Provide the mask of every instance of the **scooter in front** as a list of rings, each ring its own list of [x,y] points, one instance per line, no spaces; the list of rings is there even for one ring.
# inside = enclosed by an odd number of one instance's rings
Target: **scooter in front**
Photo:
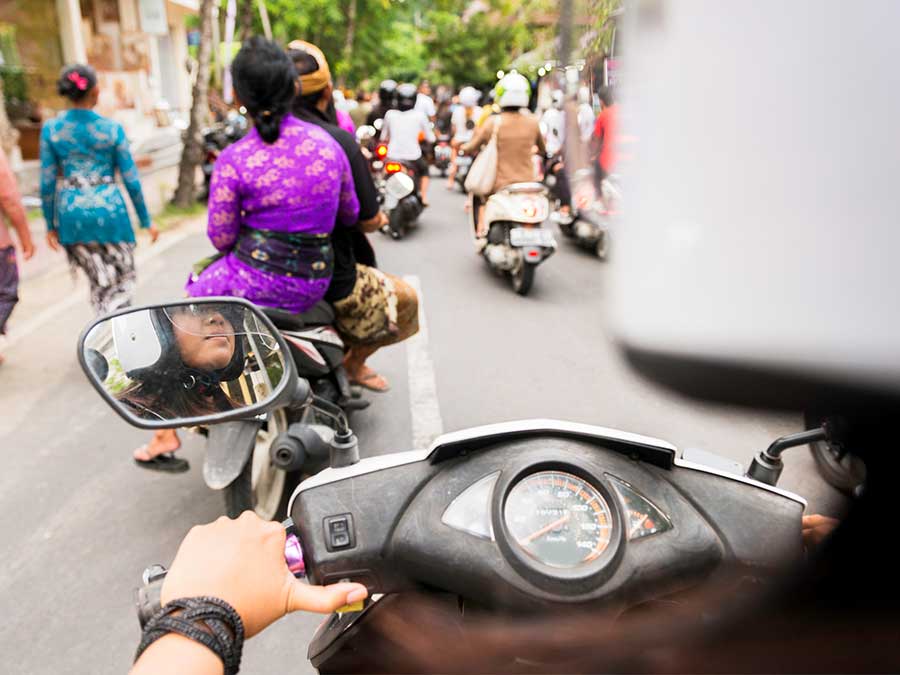
[[[440,173],[441,177],[446,177],[451,163],[452,153],[452,149],[450,145],[450,137],[446,134],[438,136],[437,141],[434,147],[434,166]]]
[[[476,221],[483,209],[485,238],[475,237],[475,242],[488,265],[497,272],[509,275],[515,292],[521,295],[527,295],[532,287],[537,266],[554,254],[557,245],[553,234],[542,226],[550,211],[545,186],[539,183],[529,182],[511,184],[488,197],[485,204],[480,198],[473,195],[469,216],[473,235],[477,232]]]
[[[416,226],[418,219],[424,208],[419,193],[419,183],[420,179],[414,164],[397,160],[387,159],[384,164],[384,178],[381,195],[383,208],[387,214],[389,221],[382,231],[396,240],[400,240],[407,234],[408,230]]]

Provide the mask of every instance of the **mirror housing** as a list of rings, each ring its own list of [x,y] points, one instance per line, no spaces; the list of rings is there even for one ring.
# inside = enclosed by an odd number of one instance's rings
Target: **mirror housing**
[[[94,320],[83,331],[78,342],[78,360],[88,379],[106,403],[130,425],[145,429],[155,429],[217,424],[231,420],[251,418],[292,402],[298,394],[298,376],[288,345],[267,316],[253,304],[241,298],[211,297],[185,299],[170,303],[126,308]]]

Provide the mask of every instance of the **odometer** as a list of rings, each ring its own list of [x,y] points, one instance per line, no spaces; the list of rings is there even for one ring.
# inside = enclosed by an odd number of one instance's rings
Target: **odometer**
[[[529,475],[514,485],[507,496],[503,516],[506,526],[515,543],[529,556],[539,562],[552,567],[567,569],[579,567],[597,559],[608,547],[612,538],[613,519],[609,505],[599,491],[583,479],[564,471],[543,471]]]

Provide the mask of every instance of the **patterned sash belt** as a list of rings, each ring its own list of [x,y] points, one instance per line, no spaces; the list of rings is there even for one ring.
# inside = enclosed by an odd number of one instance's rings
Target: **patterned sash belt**
[[[62,184],[64,188],[83,189],[105,185],[115,184],[115,179],[110,176],[105,176],[91,175],[87,176],[76,174],[71,176],[64,178]]]
[[[330,277],[333,270],[334,256],[329,234],[290,233],[277,231],[248,228],[242,228],[234,253],[238,260],[252,267],[267,272],[294,278],[319,279]]]

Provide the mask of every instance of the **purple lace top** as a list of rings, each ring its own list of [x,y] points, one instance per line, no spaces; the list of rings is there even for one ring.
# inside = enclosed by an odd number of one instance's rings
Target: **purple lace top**
[[[336,222],[349,226],[356,224],[359,208],[348,160],[341,148],[328,134],[315,125],[288,116],[282,121],[279,138],[273,145],[266,144],[254,128],[241,140],[225,149],[218,158],[211,181],[208,216],[208,236],[217,250],[229,253],[205,269],[196,281],[189,282],[186,287],[191,296],[225,295],[243,297],[257,304],[299,312],[305,311],[322,299],[330,283],[330,278],[316,279],[276,274],[250,266],[238,260],[233,252],[241,227],[293,233],[318,234],[331,232]]]

